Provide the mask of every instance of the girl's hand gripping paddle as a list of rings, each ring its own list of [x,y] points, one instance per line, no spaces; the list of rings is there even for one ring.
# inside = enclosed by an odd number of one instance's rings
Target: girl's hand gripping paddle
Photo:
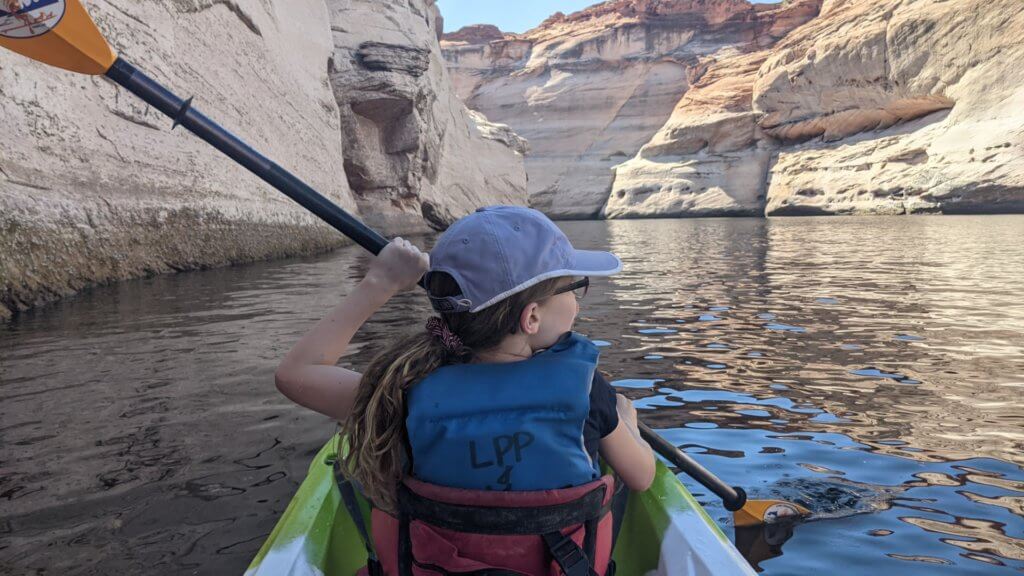
[[[92,75],[104,75],[174,120],[174,126],[181,125],[233,159],[372,253],[377,254],[387,245],[387,240],[297,178],[191,107],[191,99],[181,99],[116,55],[78,0],[0,0],[0,45],[34,60],[74,72]],[[721,497],[729,510],[735,511],[736,526],[753,525],[769,521],[781,510],[801,515],[810,514],[805,508],[783,501],[748,501],[743,490],[730,487],[641,423],[640,428],[644,437],[658,453]]]

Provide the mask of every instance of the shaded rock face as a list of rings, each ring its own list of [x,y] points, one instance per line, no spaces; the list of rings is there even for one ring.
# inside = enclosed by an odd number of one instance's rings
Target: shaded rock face
[[[787,37],[760,71],[754,87],[754,110],[761,114],[760,127],[783,141],[768,184],[767,214],[962,212],[1024,211],[1024,25],[1024,4],[1010,0],[981,1],[859,2],[848,0],[827,1],[820,17]]]
[[[170,131],[171,121],[106,80],[49,68],[7,51],[0,51],[0,130],[11,145],[0,147],[0,314],[26,308],[94,284],[151,274],[327,250],[343,242],[340,236],[217,151],[182,130]],[[195,95],[195,106],[347,209],[356,209],[342,167],[342,143],[338,113],[327,76],[327,62],[332,49],[323,0],[213,2],[176,0],[125,4],[98,0],[87,5],[103,33],[126,58],[182,96]]]
[[[441,63],[437,36],[441,19],[432,3],[421,0],[369,3],[316,0],[167,0],[129,3],[95,0],[87,6],[103,33],[126,58],[183,97],[195,95],[195,106],[345,209],[358,213],[390,235],[440,227],[483,204],[525,203],[524,142],[510,130],[469,112],[453,95]],[[0,128],[9,144],[0,148],[0,318],[92,285],[140,276],[324,251],[342,244],[346,239],[269,186],[186,131],[170,131],[171,121],[108,81],[49,68],[0,49]]]
[[[789,30],[810,19],[818,12],[818,0],[803,0],[769,10],[756,8],[744,0],[624,0],[604,3],[568,16],[556,14],[535,30],[482,44],[443,42],[444,52],[458,91],[470,107],[509,125],[531,143],[527,162],[531,204],[556,218],[588,218],[606,214],[605,206],[615,194],[616,167],[634,156],[669,120],[681,99],[709,66],[709,60],[723,51],[748,51],[771,45]],[[638,167],[633,168],[638,181],[629,185],[631,196],[644,196],[655,192]],[[618,215],[617,207],[608,214]]]
[[[390,232],[441,229],[482,204],[526,204],[526,178],[523,160],[524,142],[506,127],[489,122],[483,115],[470,113],[453,91],[439,51],[441,18],[433,0],[413,0],[383,3],[376,0],[328,0],[334,48],[330,63],[330,81],[339,108],[346,151],[345,172],[363,218],[370,225]],[[366,41],[367,30],[372,30],[373,41]]]

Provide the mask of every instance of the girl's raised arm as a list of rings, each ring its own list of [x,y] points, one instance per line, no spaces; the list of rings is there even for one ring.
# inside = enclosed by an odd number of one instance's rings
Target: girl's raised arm
[[[356,332],[368,318],[398,292],[413,287],[428,268],[428,256],[403,238],[396,238],[374,259],[366,275],[349,295],[296,344],[280,363],[275,373],[275,382],[280,392],[296,403],[337,420],[343,420],[348,416],[361,377],[360,373],[336,366]]]

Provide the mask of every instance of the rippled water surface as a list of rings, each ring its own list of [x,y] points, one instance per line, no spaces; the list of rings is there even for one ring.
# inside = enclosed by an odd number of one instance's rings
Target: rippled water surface
[[[730,534],[765,574],[971,574],[1024,572],[1024,216],[669,220],[561,223],[578,247],[612,249],[626,262],[624,274],[594,283],[577,328],[602,344],[602,366],[638,404],[643,419],[728,481],[759,495],[796,499],[816,510],[814,520],[791,527]],[[330,421],[291,405],[275,392],[271,377],[276,363],[303,332],[346,293],[366,268],[366,257],[353,247],[322,257],[160,277],[96,289],[0,326],[0,574],[241,573],[288,502],[311,457],[334,430]],[[401,295],[361,331],[346,364],[364,366],[377,344],[391,333],[420,326],[428,311],[419,293]],[[698,487],[691,488],[724,525],[729,515]]]

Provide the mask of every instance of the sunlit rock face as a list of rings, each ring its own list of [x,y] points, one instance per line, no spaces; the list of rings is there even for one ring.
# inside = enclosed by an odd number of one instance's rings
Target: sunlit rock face
[[[758,69],[768,55],[767,51],[744,52],[723,50],[707,60],[708,66],[677,105],[669,119],[641,149],[636,156],[615,167],[615,179],[604,213],[608,218],[631,217],[761,215],[764,207],[765,178],[774,148],[757,124],[757,116],[751,109],[751,88]]]
[[[634,165],[625,171],[631,181],[619,187],[616,167],[630,159],[676,114],[681,99],[717,59],[771,45],[786,32],[813,17],[818,11],[817,0],[796,1],[785,7],[754,6],[743,0],[699,1],[659,1],[626,0],[604,3],[571,15],[556,14],[532,31],[495,41],[463,31],[441,43],[459,93],[471,108],[480,110],[495,121],[506,123],[531,143],[527,163],[531,204],[555,217],[570,218],[647,214],[631,213],[635,199],[653,193],[650,180],[657,177],[657,166]],[[700,190],[702,183],[694,181],[692,190]],[[721,198],[706,204],[720,206]],[[614,200],[617,190],[624,193]]]
[[[478,33],[442,44],[459,93],[471,106],[507,123],[530,140],[532,153],[527,162],[532,203],[557,217],[624,217],[944,212],[1024,211],[1024,57],[1024,4],[1012,0],[898,1],[813,0],[753,6],[741,2],[618,1],[606,2],[573,15],[557,14],[533,31],[496,40]]]
[[[440,20],[432,0],[373,2],[310,0],[158,0],[140,3],[94,0],[86,6],[118,53],[183,97],[195,96],[194,106],[345,209],[358,214],[388,235],[440,228],[483,204],[526,203],[525,142],[510,130],[470,111],[455,97],[440,57]],[[171,121],[109,81],[50,68],[0,49],[0,128],[8,145],[0,146],[0,317],[96,284],[164,272],[196,269],[329,250],[346,239],[231,160],[182,129],[171,131]]]
[[[860,2],[849,0],[830,0],[824,4],[820,17],[788,35],[760,70],[754,89],[754,104],[762,130],[781,141],[778,156],[771,169],[767,193],[767,214],[962,212],[1024,211],[1024,36],[1024,4],[1011,0],[980,1]]]

